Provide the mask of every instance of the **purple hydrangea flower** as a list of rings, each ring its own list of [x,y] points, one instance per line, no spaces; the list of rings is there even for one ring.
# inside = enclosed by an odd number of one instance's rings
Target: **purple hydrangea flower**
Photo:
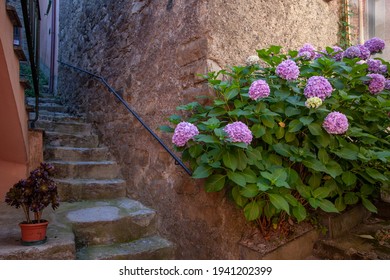
[[[325,98],[330,96],[333,90],[332,86],[331,85],[327,79],[321,76],[313,76],[308,79],[307,84],[304,90],[304,94],[306,98],[315,97],[319,97],[322,101],[326,99]]]
[[[309,60],[314,59],[316,55],[315,49],[311,44],[305,43],[302,48],[298,50],[298,57],[302,57],[304,59]]]
[[[195,136],[199,134],[199,132],[196,126],[190,123],[186,122],[180,122],[176,127],[174,131],[174,134],[172,138],[172,143],[180,147],[184,146],[187,142]]]
[[[344,51],[344,57],[351,58],[360,57],[360,49],[356,46],[352,46],[348,48]]]
[[[369,58],[371,54],[369,50],[369,49],[362,45],[357,45],[357,47],[358,47],[360,51],[360,55],[359,58],[365,60]]]
[[[368,71],[371,73],[379,73],[380,71],[380,67],[382,64],[380,60],[372,59],[368,59],[367,62],[368,67]]]
[[[232,142],[243,142],[247,144],[251,143],[253,137],[251,132],[247,126],[243,123],[239,121],[237,121],[227,125],[224,129],[224,130],[228,135],[228,136]]]
[[[379,69],[379,73],[381,73],[385,75],[386,75],[388,70],[387,65],[381,64],[383,65],[380,65]]]
[[[252,83],[249,89],[249,96],[252,100],[256,100],[260,98],[264,98],[269,96],[270,92],[270,90],[269,86],[266,81],[262,80],[257,80]]]
[[[370,93],[373,94],[377,94],[384,90],[386,80],[384,76],[380,74],[368,74],[367,76],[371,78],[370,82],[369,80],[369,85],[368,85]]]
[[[332,48],[333,50],[333,54],[332,52],[331,57],[335,59],[337,61],[341,61],[343,57],[343,49],[341,47],[337,46],[333,46]]]
[[[355,58],[357,57],[364,60],[368,59],[370,56],[370,52],[367,48],[362,45],[358,45],[356,46],[352,46],[346,49],[344,52],[343,56],[349,58]]]
[[[386,90],[390,90],[390,79],[387,79],[385,82],[385,88]]]
[[[343,114],[339,112],[332,112],[328,114],[323,123],[323,128],[330,134],[341,134],[345,133],[348,129],[349,125],[347,117]]]
[[[372,54],[378,53],[382,51],[385,47],[385,43],[382,39],[375,37],[374,37],[365,42],[364,45],[370,52]]]
[[[292,60],[289,59],[282,62],[277,66],[276,70],[276,74],[283,79],[291,81],[291,80],[295,80],[298,78],[299,74],[300,73],[299,68],[293,60]]]

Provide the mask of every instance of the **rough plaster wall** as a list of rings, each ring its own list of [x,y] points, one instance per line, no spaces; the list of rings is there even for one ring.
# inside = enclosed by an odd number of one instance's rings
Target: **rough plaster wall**
[[[256,54],[255,50],[275,45],[283,46],[287,50],[293,48],[299,48],[305,43],[310,43],[319,49],[336,44],[337,40],[340,0],[335,0],[328,2],[320,0],[208,0],[203,15],[206,26],[210,29],[208,57],[223,67],[236,63],[244,63],[247,56]]]
[[[297,28],[317,15],[332,10],[330,15],[325,15],[318,20],[326,20],[331,30],[338,24],[328,21],[334,11],[323,1],[271,1],[247,0],[243,1],[201,0],[145,1],[71,0],[61,5],[60,20],[60,59],[104,76],[163,140],[170,145],[170,136],[157,131],[157,126],[167,124],[166,117],[174,113],[177,105],[196,100],[195,96],[209,93],[206,84],[195,74],[229,64],[239,63],[256,49],[271,44],[285,44],[291,41],[291,45],[298,46],[308,41],[316,45],[326,41],[332,44],[336,40],[332,30],[320,35],[305,29],[292,35],[283,26],[279,15],[283,15],[286,22],[294,22]],[[59,94],[64,101],[71,105],[74,112],[87,112],[88,119],[94,122],[103,142],[111,148],[122,168],[122,172],[128,184],[128,195],[158,210],[161,234],[178,244],[177,259],[237,259],[241,257],[238,242],[249,228],[241,213],[223,193],[207,194],[201,189],[201,182],[191,180],[157,143],[97,82],[60,66]],[[303,13],[301,2],[320,10],[313,15]],[[326,29],[323,22],[316,21],[316,28]],[[275,17],[279,9],[283,11]]]

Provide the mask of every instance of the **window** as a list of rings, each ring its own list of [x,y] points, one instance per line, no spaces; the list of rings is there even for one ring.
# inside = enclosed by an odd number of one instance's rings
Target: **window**
[[[374,37],[378,37],[382,39],[386,42],[386,47],[383,53],[378,56],[388,60],[390,59],[390,0],[350,0],[348,4],[351,14],[351,19],[350,23],[352,27],[352,38],[357,37],[352,43],[362,43],[367,40]]]

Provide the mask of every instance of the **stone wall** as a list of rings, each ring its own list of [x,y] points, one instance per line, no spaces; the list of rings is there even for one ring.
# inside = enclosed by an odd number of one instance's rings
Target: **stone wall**
[[[105,77],[150,127],[170,145],[170,136],[157,131],[159,125],[168,124],[166,118],[176,112],[175,107],[186,102],[194,101],[197,95],[211,94],[204,81],[196,75],[235,63],[242,63],[246,56],[255,53],[255,49],[273,44],[281,44],[296,48],[307,41],[317,46],[331,45],[336,42],[338,1],[325,2],[321,0],[309,1],[205,0],[128,1],[124,0],[114,1],[100,0],[92,1],[70,0],[61,5],[59,59],[74,64]],[[94,123],[103,141],[110,146],[119,163],[128,185],[128,196],[139,200],[157,210],[160,218],[160,233],[178,245],[177,259],[240,259],[238,242],[250,228],[242,214],[223,193],[207,194],[202,189],[202,182],[190,179],[186,174],[142,127],[98,83],[79,73],[60,66],[58,92],[62,99],[69,104],[74,112],[87,112],[88,119]]]

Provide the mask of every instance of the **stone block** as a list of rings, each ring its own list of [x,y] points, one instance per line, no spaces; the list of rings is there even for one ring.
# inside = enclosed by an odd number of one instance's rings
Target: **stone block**
[[[205,38],[197,38],[186,43],[179,45],[176,52],[176,60],[179,66],[183,66],[200,59],[206,57],[207,53],[207,39]]]

